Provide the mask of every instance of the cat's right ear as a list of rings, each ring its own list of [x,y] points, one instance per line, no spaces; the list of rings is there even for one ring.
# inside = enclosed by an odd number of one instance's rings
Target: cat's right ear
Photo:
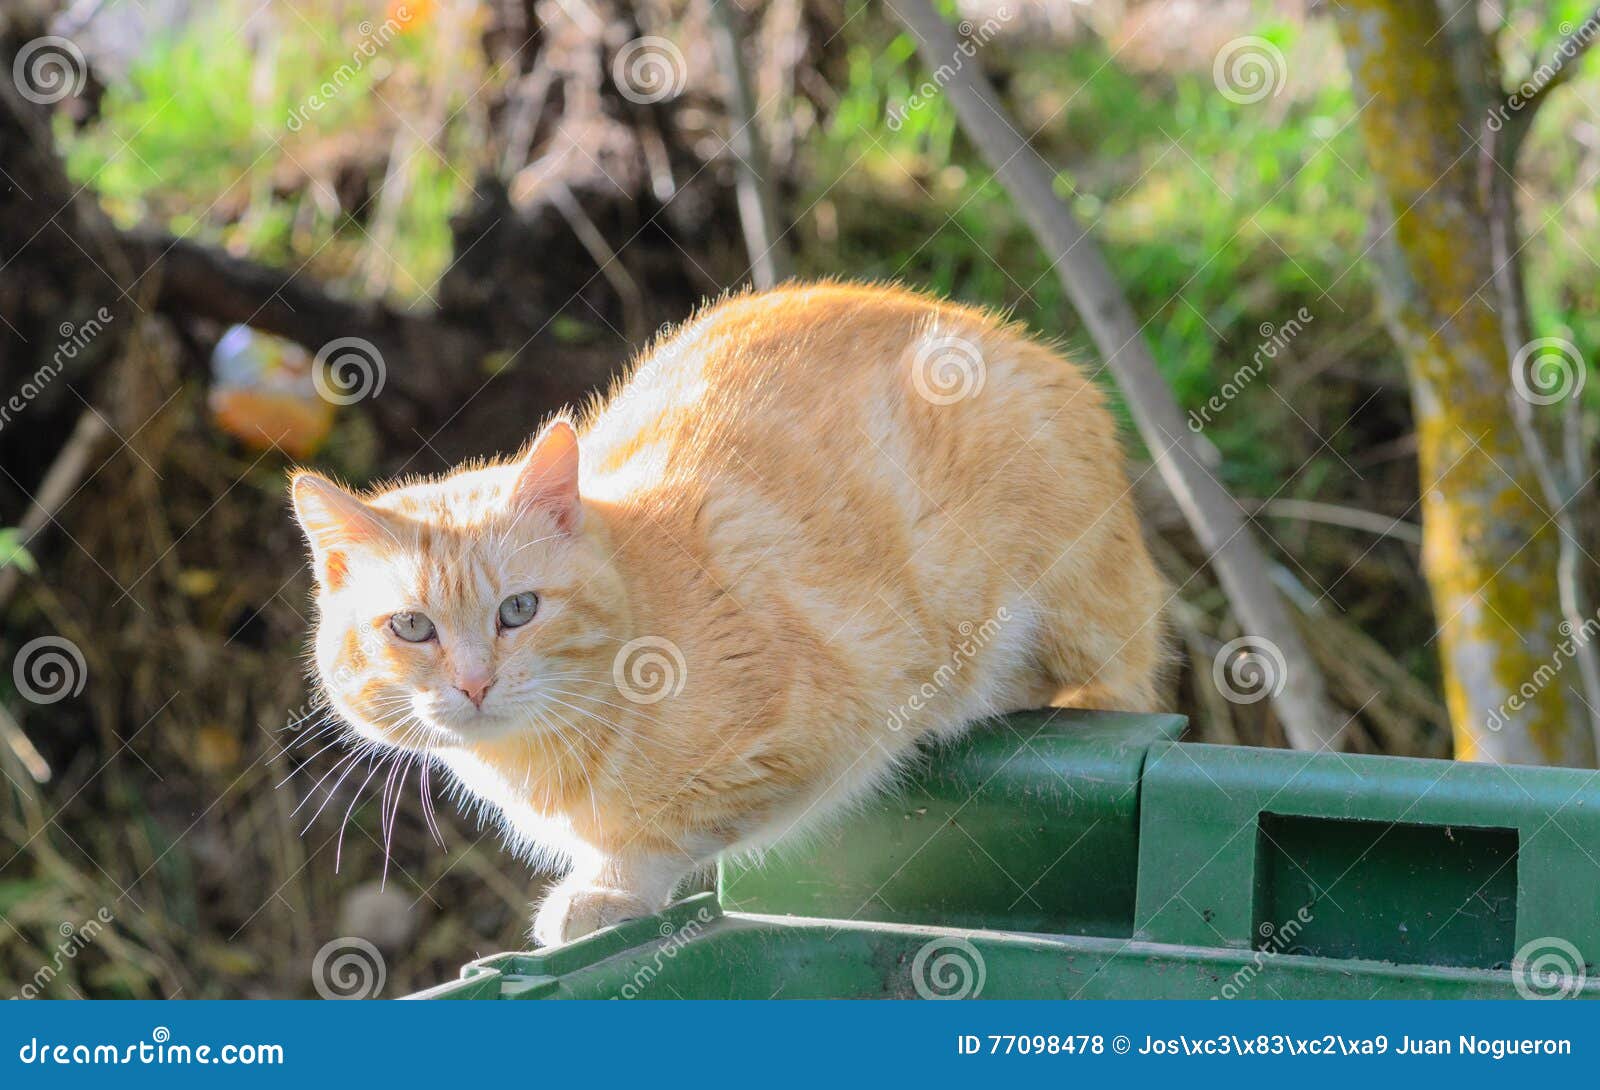
[[[329,590],[338,589],[348,572],[347,549],[375,543],[388,535],[381,514],[333,482],[313,472],[300,471],[292,479],[291,490],[296,517],[311,547],[316,578]]]

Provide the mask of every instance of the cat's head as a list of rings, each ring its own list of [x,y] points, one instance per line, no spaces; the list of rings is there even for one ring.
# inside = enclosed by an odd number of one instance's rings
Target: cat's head
[[[316,667],[331,705],[365,738],[407,748],[468,747],[523,732],[548,732],[577,716],[575,695],[606,679],[627,603],[599,525],[578,494],[578,438],[563,419],[547,426],[526,453],[512,461],[399,487],[363,498],[312,472],[296,473],[292,488],[296,516],[310,544],[317,587]]]

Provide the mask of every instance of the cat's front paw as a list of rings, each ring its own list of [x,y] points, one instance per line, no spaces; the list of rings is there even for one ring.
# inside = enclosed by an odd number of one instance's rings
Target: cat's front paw
[[[655,909],[635,895],[623,890],[591,886],[569,886],[562,884],[553,888],[537,911],[532,928],[533,938],[542,946],[557,945],[629,919],[650,915]]]

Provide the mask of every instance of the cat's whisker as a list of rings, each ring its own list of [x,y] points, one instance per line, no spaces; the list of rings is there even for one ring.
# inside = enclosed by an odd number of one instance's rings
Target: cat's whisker
[[[372,759],[372,748],[359,747],[347,756],[348,763],[333,785],[329,788],[320,804],[310,817],[301,832],[302,837],[310,830],[335,796],[344,781],[360,764],[362,758]],[[308,792],[307,801],[313,796]]]
[[[555,697],[551,696],[552,701],[581,715],[589,717],[606,729],[608,737],[618,739],[638,752],[637,743],[623,732],[617,731],[613,725],[601,716]],[[581,723],[574,723],[553,709],[549,709],[551,713],[580,735],[595,752],[597,758],[604,748],[600,741],[590,736],[589,732],[582,727]],[[627,792],[626,784],[613,772],[613,779]]]
[[[376,773],[390,757],[399,752],[396,750],[379,754],[367,776],[357,788],[341,820],[336,848],[335,865],[335,873],[339,872],[342,859],[342,844],[345,830],[350,818],[366,787]]]
[[[611,634],[592,630],[586,630],[581,634],[585,638],[620,643],[628,643],[630,638],[619,637]]]
[[[315,796],[319,788],[344,765],[359,758],[373,744],[362,741],[348,752],[340,756],[307,791],[305,795],[290,813],[291,818]],[[295,773],[291,773],[277,788],[284,786]],[[322,751],[333,747],[331,745]]]
[[[294,739],[281,746],[279,755],[291,759],[291,763],[302,761],[305,757],[305,747],[328,741],[330,737],[335,744],[342,739],[343,735],[340,729],[343,725],[342,721],[335,721],[323,726],[314,734]],[[314,759],[316,755],[326,749],[326,744],[317,753],[313,753],[309,759]],[[281,787],[281,783],[275,786]]]
[[[401,755],[402,751],[396,749],[396,755],[392,761],[380,794],[379,828],[385,839],[389,838],[389,817],[391,809],[391,797],[394,791],[397,776],[405,767],[405,758]]]
[[[383,839],[384,863],[379,888],[385,888],[392,855],[393,835],[398,813],[399,806],[404,794],[404,783],[416,754],[410,753],[401,761],[396,762],[398,778],[391,772],[390,782],[394,784],[394,796],[385,820],[381,812]],[[384,791],[386,799],[390,790],[387,783]]]
[[[643,753],[633,732],[616,728],[614,724],[597,713],[587,709],[577,708],[567,703],[567,706],[603,724],[612,729],[614,737],[622,743],[629,746],[637,753]],[[652,745],[663,750],[668,750],[692,756],[696,751],[690,746],[677,744],[667,738],[653,738]],[[586,694],[575,694],[551,686],[547,692],[570,696],[582,696]]]
[[[304,730],[298,736],[291,740],[283,747],[286,751],[307,744],[311,741],[322,737],[343,725],[342,719],[335,714],[329,713],[324,720],[313,729]]]
[[[441,832],[434,809],[430,779],[431,762],[425,760],[421,766],[419,778],[419,792],[421,796],[425,821],[433,838],[441,848],[448,850]]]
[[[274,789],[280,789],[324,753],[341,743],[344,739],[341,734],[304,759],[276,785]],[[378,744],[366,739],[362,739],[352,754],[341,758],[317,781],[291,814],[298,811],[315,793],[318,787],[350,756],[358,755],[364,748]],[[324,734],[343,725],[342,720],[336,717],[317,733]],[[409,703],[409,698],[387,698],[395,702],[396,706]],[[292,748],[295,743],[285,749]]]
[[[326,726],[327,720],[333,713],[332,707],[318,694],[304,714],[290,717],[283,727],[275,728],[274,733],[302,733],[308,729],[307,724],[317,727],[319,719],[322,726]]]
[[[526,549],[558,538],[562,535],[557,534],[555,535],[548,535],[525,543],[519,546],[509,554],[514,557]],[[514,526],[503,535],[501,543],[503,544],[504,539],[509,537]]]
[[[550,686],[541,694],[550,702],[578,713],[594,721],[605,729],[607,736],[625,733],[619,731],[614,723],[597,712],[571,703],[567,700],[561,699],[564,695],[568,696],[573,695]]]
[[[280,789],[324,753],[340,744],[345,740],[340,736],[335,738],[303,760],[287,774],[274,786],[274,790]]]
[[[549,722],[547,718],[536,709],[535,714],[541,727],[551,733],[565,748],[567,753],[581,769],[584,763],[581,755],[576,752],[571,742]],[[553,767],[557,780],[557,792],[564,800],[568,794],[562,770],[562,763],[558,760]],[[597,821],[599,821],[597,803],[592,787],[589,792],[591,807]]]
[[[580,699],[587,699],[622,712],[635,714],[640,710],[636,707],[630,707],[619,705],[596,696],[592,693],[567,690],[552,686],[549,691],[558,693],[562,695]]]
[[[552,707],[550,714],[570,727],[588,744],[591,749],[598,753],[602,749],[595,739],[589,737],[589,732],[561,714]],[[613,775],[613,780],[622,790],[622,794],[626,794],[630,806],[634,801],[634,797],[627,787],[626,781]],[[598,770],[598,762],[589,762],[589,767],[593,772]],[[591,803],[594,798],[594,786],[590,785],[589,793]],[[600,815],[595,815],[595,821],[600,820]],[[570,704],[566,704],[566,707],[574,707]],[[573,709],[573,711],[581,711],[581,709]],[[557,701],[558,705],[564,701]]]
[[[537,709],[533,709],[532,713],[536,724],[542,731],[546,731],[559,742],[569,756],[576,762],[582,763],[570,741],[549,722],[548,718]],[[554,773],[556,794],[561,798],[565,798],[567,793],[564,771],[565,763],[558,759],[553,762],[544,762],[546,775]],[[530,760],[524,780],[525,789],[531,791],[535,786],[531,778],[533,762]],[[542,747],[544,743],[537,738],[529,738],[526,743],[527,748],[533,749]],[[544,787],[547,802],[549,798],[549,787]]]
[[[420,723],[403,735],[400,741],[404,757],[400,767],[397,788],[388,815],[386,837],[392,837],[392,832],[399,806],[403,796],[403,786],[410,767],[420,754],[417,750],[409,747],[414,737],[419,733]],[[386,786],[386,796],[388,791]]]

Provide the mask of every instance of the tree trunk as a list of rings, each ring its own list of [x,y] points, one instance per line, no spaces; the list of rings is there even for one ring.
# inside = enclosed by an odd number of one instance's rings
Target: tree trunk
[[[1345,0],[1333,9],[1350,68],[1369,165],[1380,186],[1376,248],[1387,320],[1409,368],[1417,433],[1424,535],[1423,562],[1440,627],[1438,642],[1458,758],[1507,762],[1594,766],[1596,755],[1571,650],[1574,634],[1564,631],[1558,584],[1559,535],[1510,411],[1511,367],[1497,310],[1489,214],[1478,176],[1481,152],[1474,138],[1485,122],[1482,104],[1499,98],[1485,67],[1459,62],[1437,5],[1426,0]]]

